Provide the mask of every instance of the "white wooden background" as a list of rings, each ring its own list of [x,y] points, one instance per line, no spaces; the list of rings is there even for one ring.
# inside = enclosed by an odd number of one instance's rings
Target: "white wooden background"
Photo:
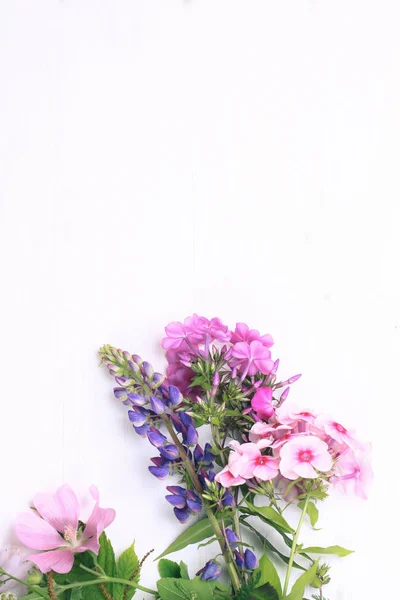
[[[323,531],[308,536],[319,543],[339,543],[356,549],[354,556],[335,562],[329,600],[370,600],[395,596],[397,506],[400,499],[398,480],[398,373],[400,358],[399,216],[400,102],[400,6],[397,0],[63,0],[12,1],[0,3],[0,101],[1,387],[1,542],[12,543],[11,525],[16,511],[24,510],[35,491],[51,490],[66,480],[82,494],[91,483],[99,485],[104,505],[116,507],[118,517],[109,532],[119,549],[135,538],[140,556],[154,546],[159,553],[181,529],[163,498],[164,485],[146,473],[151,447],[131,432],[123,408],[112,398],[112,380],[98,367],[97,348],[107,342],[138,352],[161,368],[165,365],[159,345],[165,324],[195,311],[233,323],[240,319],[276,337],[274,356],[282,358],[282,374],[304,373],[291,398],[334,414],[374,443],[375,486],[367,503],[334,497],[321,508]],[[149,559],[142,578],[145,585],[154,583],[154,564]],[[203,564],[207,551],[192,552],[192,571]]]

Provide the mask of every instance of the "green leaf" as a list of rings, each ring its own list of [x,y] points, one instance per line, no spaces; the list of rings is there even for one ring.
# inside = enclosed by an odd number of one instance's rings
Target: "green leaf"
[[[294,584],[289,595],[286,596],[284,600],[302,600],[303,598],[306,586],[311,584],[315,577],[317,572],[318,566],[318,561],[316,561],[313,566],[300,576]]]
[[[308,547],[302,549],[302,553],[319,554],[331,554],[336,555],[340,557],[344,557],[354,552],[354,551],[346,549],[337,545],[326,547]]]
[[[98,585],[89,585],[91,586],[86,586],[81,588],[83,600],[104,600],[104,597]]]
[[[294,529],[290,526],[280,513],[270,506],[258,507],[246,500],[247,507],[252,515],[257,516],[261,516],[269,522],[271,522],[278,526],[282,531],[292,534]],[[242,512],[246,512],[242,507]]]
[[[216,586],[208,582],[199,579],[189,580],[166,578],[162,578],[157,583],[157,589],[160,596],[161,600],[213,600],[213,588]]]
[[[71,591],[70,600],[82,600],[83,596],[82,592],[82,588],[72,588]]]
[[[133,544],[126,549],[120,556],[117,562],[115,572],[116,570],[116,577],[127,580],[131,580],[137,583],[139,581],[140,573],[138,570],[139,564],[139,560],[136,554]],[[114,584],[113,589],[113,600],[124,600],[124,595],[127,600],[131,600],[136,591],[135,588],[121,584]],[[137,570],[137,574],[133,579],[133,576]]]
[[[47,589],[43,588],[42,587],[43,593],[43,595],[41,595],[35,592],[31,592],[28,594],[18,598],[20,599],[18,600],[43,600],[44,597],[48,597]]]
[[[159,556],[155,560],[162,558],[167,555],[182,549],[192,544],[200,542],[213,536],[215,532],[208,518],[206,517],[196,522],[190,526],[180,535],[176,539],[173,543],[169,545],[167,549]],[[225,518],[224,521],[226,527],[231,523],[231,518]]]
[[[111,577],[115,576],[115,556],[113,548],[111,542],[103,531],[99,539],[100,545],[97,561],[98,565],[103,569],[106,574]],[[112,583],[106,583],[105,586],[108,591],[111,595],[113,591],[113,587]]]
[[[280,597],[277,591],[273,586],[267,583],[259,587],[252,591],[249,597],[249,600],[280,600]]]
[[[181,578],[181,569],[179,564],[168,559],[160,559],[158,566],[159,573],[161,578]]]
[[[182,579],[190,580],[188,579],[190,579],[187,565],[182,560],[180,563],[180,575]]]
[[[242,517],[239,521],[244,525],[256,535],[261,541],[263,543],[264,549],[267,549],[275,553],[287,564],[289,563],[289,558],[282,553],[276,548],[273,545],[270,541],[255,528]],[[306,569],[294,561],[293,566],[301,570],[305,571]]]
[[[282,591],[281,584],[279,576],[275,567],[268,557],[264,554],[260,559],[259,563],[259,567],[256,569],[255,574],[260,572],[261,576],[257,585],[256,588],[269,584],[278,592],[278,596],[279,600],[281,599],[282,595]]]
[[[313,502],[309,501],[307,507],[306,511],[310,519],[311,526],[315,529],[315,526],[318,520],[319,516],[319,512],[317,508]],[[298,506],[301,510],[303,509],[305,504],[305,500],[301,500],[298,504]]]

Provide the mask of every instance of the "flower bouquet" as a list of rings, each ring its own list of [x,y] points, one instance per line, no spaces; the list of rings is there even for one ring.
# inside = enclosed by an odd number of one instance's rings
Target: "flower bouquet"
[[[357,440],[353,432],[331,418],[319,414],[310,408],[300,408],[288,401],[290,389],[300,374],[281,381],[277,374],[280,361],[270,358],[273,339],[239,322],[233,332],[217,318],[209,319],[195,315],[180,322],[169,323],[162,343],[168,363],[166,376],[154,371],[153,367],[139,356],[107,345],[100,349],[101,361],[115,380],[114,396],[128,407],[128,417],[136,433],[153,445],[156,456],[150,460],[149,473],[161,480],[168,479],[166,499],[180,524],[190,523],[157,558],[160,577],[152,590],[139,584],[141,567],[147,555],[139,560],[132,545],[116,558],[112,545],[104,531],[115,518],[114,509],[100,507],[98,488],[91,487],[92,508],[86,516],[72,488],[65,484],[53,494],[36,494],[30,511],[17,517],[15,531],[20,541],[34,552],[27,555],[21,550],[6,550],[0,553],[0,593],[10,598],[15,595],[26,600],[128,600],[144,591],[161,600],[302,600],[310,597],[323,600],[330,577],[329,565],[320,560],[325,555],[346,556],[350,551],[336,545],[328,547],[304,546],[300,541],[301,528],[306,520],[315,528],[319,515],[317,505],[325,499],[333,485],[364,499],[372,477],[368,445]],[[210,545],[210,558],[196,574],[183,562],[175,562],[166,557],[193,544]],[[199,443],[199,428],[205,428],[209,439],[202,447]],[[298,513],[294,523],[285,512],[290,505]]]

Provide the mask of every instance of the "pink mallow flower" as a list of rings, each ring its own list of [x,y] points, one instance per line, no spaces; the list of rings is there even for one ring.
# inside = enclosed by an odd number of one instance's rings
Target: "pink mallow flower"
[[[242,375],[243,380],[247,375],[252,376],[259,372],[263,374],[267,374],[271,373],[274,367],[274,362],[271,358],[271,354],[268,348],[258,341],[253,341],[249,343],[245,342],[239,342],[234,345],[232,349],[232,358],[229,362],[230,366],[237,369]]]
[[[231,341],[232,344],[235,344],[239,342],[245,342],[250,343],[253,341],[258,341],[265,347],[269,348],[274,344],[273,339],[270,334],[260,335],[259,331],[254,329],[250,329],[245,323],[237,323],[236,326],[235,331],[232,332]]]
[[[275,412],[274,408],[272,404],[273,392],[272,388],[264,386],[260,387],[254,395],[251,401],[251,405],[254,411],[260,419],[267,421]]]
[[[26,560],[26,556],[22,553],[20,549],[14,548],[0,550],[0,567],[5,571],[21,580],[25,580],[29,571],[33,566],[30,562]],[[6,596],[10,597],[14,596],[21,597],[27,593],[28,589],[25,585],[19,583],[14,580],[9,578],[5,575],[0,576],[0,596],[5,598]]]
[[[38,554],[29,555],[28,559],[35,563],[44,574],[52,570],[58,573],[67,573],[71,570],[74,560],[74,554],[89,550],[97,554],[99,550],[99,537],[103,530],[111,524],[115,517],[115,512],[112,508],[104,509],[99,506],[99,493],[95,486],[90,486],[90,493],[95,501],[95,505],[85,525],[80,526],[80,507],[77,497],[71,488],[65,484],[57,490],[55,494],[41,493],[36,495],[33,501],[33,505],[37,512],[23,513],[17,516],[16,534],[22,543],[31,549],[45,551]]]
[[[331,469],[333,462],[332,458],[328,450],[328,445],[317,437],[310,435],[301,436],[291,439],[280,448],[280,457],[281,459],[279,467],[281,473],[286,479],[294,480],[300,477],[310,479],[314,479],[318,477],[318,471],[323,472],[327,472]]]
[[[361,451],[354,451],[350,450],[342,455],[335,464],[335,475],[329,480],[347,493],[353,493],[362,499],[367,499],[367,489],[373,481],[373,472],[370,463],[369,456],[365,453]]]

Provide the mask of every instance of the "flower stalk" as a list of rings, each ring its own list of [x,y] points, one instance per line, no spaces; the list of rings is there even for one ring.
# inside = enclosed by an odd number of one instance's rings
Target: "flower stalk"
[[[213,528],[221,550],[222,555],[227,566],[234,591],[236,592],[241,588],[241,583],[234,563],[228,549],[228,544],[218,521],[211,507],[206,504],[205,505],[207,516]],[[181,459],[185,466],[194,487],[198,493],[202,496],[204,491],[200,481],[195,471],[192,463],[189,459],[178,437],[175,432],[171,423],[167,416],[162,414],[162,419],[172,439],[178,450]]]
[[[296,554],[297,554],[297,546],[300,533],[304,520],[307,510],[308,504],[311,496],[307,493],[304,503],[302,511],[300,517],[299,522],[294,535],[293,540],[290,556],[286,573],[283,591],[284,598],[288,589],[290,578],[291,573]]]

